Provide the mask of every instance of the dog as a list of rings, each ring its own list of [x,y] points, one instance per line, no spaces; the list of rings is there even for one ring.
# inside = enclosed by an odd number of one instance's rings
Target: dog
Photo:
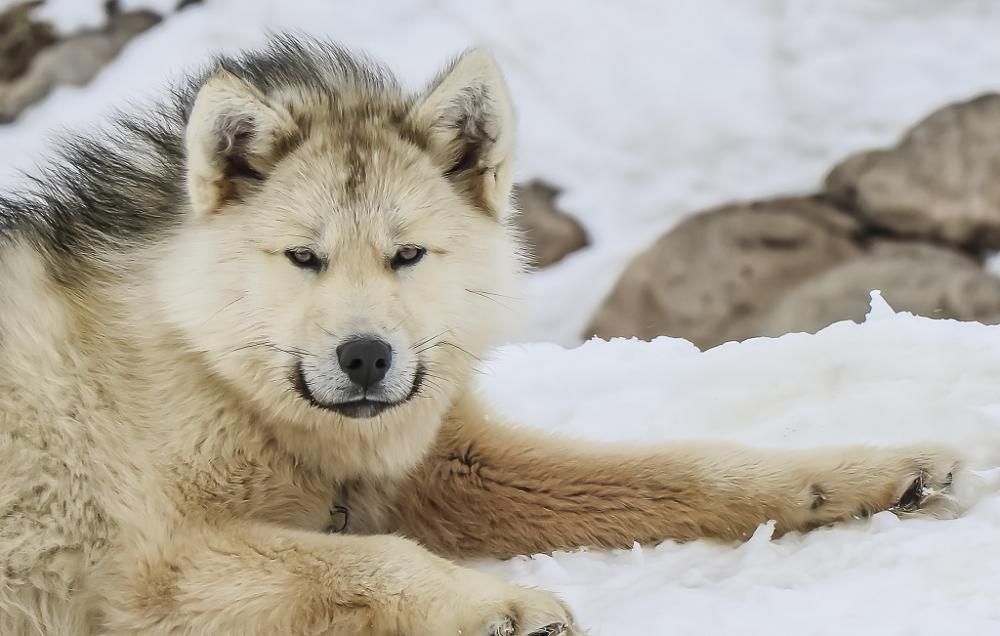
[[[144,634],[479,635],[580,634],[582,630],[563,601],[544,591],[525,589],[452,562],[467,557],[505,557],[587,546],[602,548],[701,538],[741,541],[770,519],[780,532],[801,531],[885,510],[945,517],[956,513],[953,481],[962,479],[958,452],[939,446],[768,451],[712,442],[635,447],[564,440],[502,422],[477,401],[471,386],[476,361],[503,335],[509,317],[491,299],[516,295],[523,263],[511,221],[515,118],[508,90],[493,59],[480,49],[462,54],[420,93],[405,92],[383,66],[330,43],[279,35],[263,50],[221,58],[185,83],[152,116],[122,116],[102,135],[67,139],[49,167],[24,191],[0,199],[0,634]]]

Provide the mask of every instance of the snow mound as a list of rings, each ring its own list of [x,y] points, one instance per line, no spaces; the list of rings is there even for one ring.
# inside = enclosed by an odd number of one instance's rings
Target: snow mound
[[[703,352],[677,339],[592,341],[570,351],[554,345],[507,346],[487,363],[481,385],[486,398],[514,422],[595,440],[726,440],[771,447],[809,447],[859,443],[879,445],[935,441],[952,444],[966,453],[979,481],[971,509],[957,521],[901,520],[886,512],[871,519],[771,541],[767,524],[744,545],[721,545],[713,542],[671,543],[616,552],[582,551],[476,565],[525,584],[550,589],[565,597],[594,636],[634,634],[1000,634],[1000,569],[996,557],[1000,552],[1000,428],[1000,327],[895,314],[876,292],[865,324],[837,323],[815,335],[795,334],[728,344]]]

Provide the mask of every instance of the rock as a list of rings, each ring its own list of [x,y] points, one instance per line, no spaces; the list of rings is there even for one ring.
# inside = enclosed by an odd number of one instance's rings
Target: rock
[[[898,145],[892,149],[861,153],[848,158],[833,169],[826,179],[825,190],[834,199],[853,208],[865,222],[897,236],[930,239],[977,252],[1000,249],[1000,94],[986,94],[971,100],[947,106],[933,113],[906,133]]]
[[[588,245],[588,237],[582,226],[572,217],[557,207],[554,202],[561,190],[540,180],[534,180],[524,184],[519,184],[514,187],[515,199],[521,211],[516,218],[517,225],[522,230],[529,253],[529,262],[533,267],[542,268],[550,266],[561,260],[567,255]]]
[[[119,12],[114,2],[108,2],[108,22],[103,28],[83,30],[43,50],[33,59],[27,72],[12,82],[0,82],[0,123],[13,121],[25,108],[41,100],[57,85],[68,85],[81,86],[90,82],[105,65],[112,61],[130,40],[160,22],[161,18],[155,13],[143,10]]]
[[[31,62],[40,51],[54,43],[57,39],[53,28],[50,24],[32,19],[31,14],[34,9],[43,3],[40,0],[15,4],[0,12],[0,83],[12,81],[22,75],[29,67]]]
[[[866,256],[838,265],[807,280],[788,292],[769,310],[742,328],[747,334],[773,336],[791,332],[815,332],[837,321],[845,320],[862,321],[868,310],[870,290],[879,289],[887,302],[897,311],[907,311],[927,317],[973,320],[990,324],[1000,323],[1000,278],[984,271],[977,261],[950,249],[921,243],[878,242]]]
[[[651,338],[662,335],[682,337],[705,349],[733,338],[733,325],[745,322],[773,305],[785,292],[813,276],[861,255],[859,222],[821,197],[794,197],[725,206],[687,218],[631,262],[589,326],[585,336]]]

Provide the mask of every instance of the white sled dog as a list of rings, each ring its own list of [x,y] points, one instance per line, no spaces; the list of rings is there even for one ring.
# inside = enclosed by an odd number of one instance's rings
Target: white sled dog
[[[514,295],[521,267],[509,224],[515,124],[507,89],[491,57],[477,50],[462,55],[420,94],[406,94],[385,69],[330,44],[279,36],[263,51],[218,59],[209,71],[182,86],[154,117],[121,117],[107,134],[67,141],[60,157],[24,192],[0,200],[0,635],[425,635],[502,636],[582,633],[565,604],[544,591],[524,589],[447,560],[701,538],[745,540],[762,521],[775,520],[779,531],[799,531],[888,509],[903,513],[952,514],[958,456],[946,448],[929,446],[777,452],[713,443],[634,448],[563,441],[496,421],[470,394],[474,362],[505,328],[491,297]]]

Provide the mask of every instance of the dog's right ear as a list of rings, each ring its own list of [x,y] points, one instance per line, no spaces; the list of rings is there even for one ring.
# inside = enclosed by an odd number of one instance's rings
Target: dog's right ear
[[[272,104],[256,89],[230,72],[220,69],[208,78],[197,94],[185,131],[185,143],[187,159],[187,182],[190,201],[196,214],[215,213],[228,203],[239,199],[266,178],[271,169],[291,147],[297,134],[297,126],[288,111],[279,105]]]
[[[510,194],[513,181],[513,149],[516,123],[508,89],[496,62],[485,51],[473,49],[460,57],[438,77],[416,102],[411,116],[418,129],[427,131],[431,156],[460,193],[499,219],[510,212]]]

